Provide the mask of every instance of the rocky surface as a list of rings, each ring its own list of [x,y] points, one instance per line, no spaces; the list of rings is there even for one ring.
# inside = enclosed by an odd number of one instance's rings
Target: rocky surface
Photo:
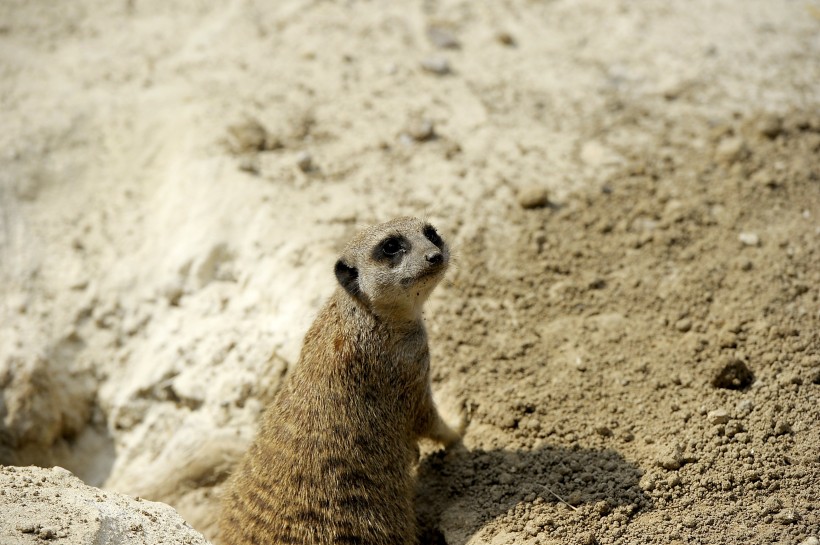
[[[168,505],[134,498],[88,486],[66,470],[58,467],[47,469],[32,467],[0,467],[0,545],[15,545],[51,543],[69,545],[152,545],[160,543],[170,545],[207,545],[205,538],[191,527]]]

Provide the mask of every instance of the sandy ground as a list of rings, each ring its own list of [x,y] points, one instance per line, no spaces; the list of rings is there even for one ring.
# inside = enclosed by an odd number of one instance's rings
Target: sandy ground
[[[419,471],[419,514],[425,543],[809,543],[820,534],[820,83],[820,4],[816,2],[649,1],[375,2],[238,2],[84,1],[53,7],[49,1],[0,3],[0,298],[0,463],[66,466],[91,485],[168,502],[211,538],[220,485],[253,434],[258,413],[298,354],[301,337],[332,285],[335,254],[357,227],[403,214],[423,215],[437,225],[456,252],[456,268],[428,305],[435,388],[445,409],[468,413],[467,454],[447,458],[427,447]]]

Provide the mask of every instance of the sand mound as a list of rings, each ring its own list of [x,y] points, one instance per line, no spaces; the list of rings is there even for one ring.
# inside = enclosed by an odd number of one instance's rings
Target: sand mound
[[[171,545],[207,545],[207,541],[187,524],[173,509],[164,504],[137,499],[87,486],[65,469],[56,467],[50,470],[31,467],[17,468],[0,468],[0,511],[3,515],[0,519],[0,543],[30,544],[51,542],[74,545],[137,545],[161,543]]]

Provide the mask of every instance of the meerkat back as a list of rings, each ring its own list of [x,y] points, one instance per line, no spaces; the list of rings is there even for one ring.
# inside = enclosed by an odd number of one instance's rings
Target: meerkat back
[[[419,219],[404,217],[366,229],[353,237],[334,267],[339,285],[306,334],[299,361],[264,414],[258,435],[229,482],[223,505],[220,540],[227,545],[263,544],[348,545],[408,545],[416,542],[412,469],[416,459],[418,438],[429,437],[448,446],[458,443],[461,434],[444,423],[434,405],[430,392],[428,343],[421,315],[422,305],[443,276],[449,261],[449,249],[433,227]]]

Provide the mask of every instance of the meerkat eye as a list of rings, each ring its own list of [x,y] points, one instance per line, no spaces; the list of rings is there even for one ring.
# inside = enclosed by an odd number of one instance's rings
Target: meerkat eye
[[[443,241],[442,239],[433,226],[429,225],[426,225],[423,230],[423,233],[426,238],[436,246],[441,249]]]
[[[403,250],[401,242],[398,238],[392,237],[384,241],[382,245],[382,250],[384,254],[391,257],[394,256]]]

